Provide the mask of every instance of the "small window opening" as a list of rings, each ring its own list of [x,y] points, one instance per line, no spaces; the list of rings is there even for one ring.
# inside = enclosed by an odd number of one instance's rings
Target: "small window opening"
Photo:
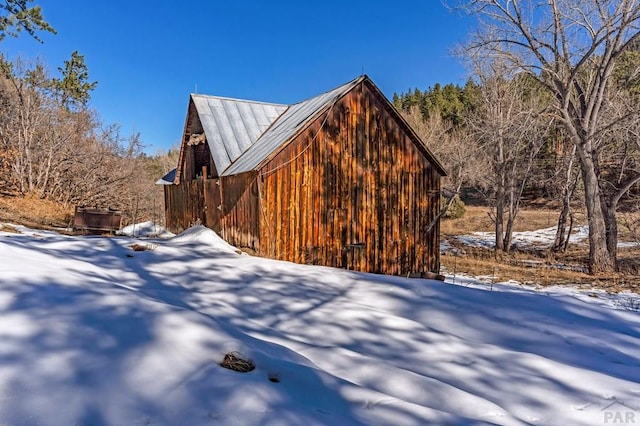
[[[204,134],[192,134],[188,143],[191,147],[193,151],[194,167],[194,174],[193,179],[203,178],[203,171],[206,167],[206,178],[212,178],[212,163],[210,150]]]

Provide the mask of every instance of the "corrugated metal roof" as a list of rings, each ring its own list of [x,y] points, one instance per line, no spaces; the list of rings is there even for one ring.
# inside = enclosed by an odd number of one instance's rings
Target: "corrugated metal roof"
[[[288,109],[287,105],[251,101],[211,96],[192,94],[191,97],[195,106],[206,136],[216,168],[219,173],[224,170],[252,146],[272,123]]]
[[[315,97],[291,106],[258,138],[236,161],[232,160],[230,166],[222,171],[221,176],[228,176],[247,172],[255,169],[274,152],[293,137],[309,123],[312,118],[332,105],[355,86],[365,79],[365,76],[361,76],[339,87]]]

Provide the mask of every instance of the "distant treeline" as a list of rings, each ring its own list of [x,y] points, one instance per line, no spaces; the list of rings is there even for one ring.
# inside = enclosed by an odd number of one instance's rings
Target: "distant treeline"
[[[496,247],[510,251],[512,234],[519,208],[523,200],[543,200],[558,205],[559,218],[555,250],[563,250],[566,246],[570,224],[573,220],[573,205],[584,197],[584,189],[574,146],[559,118],[549,93],[539,82],[525,74],[512,74],[499,63],[494,63],[462,86],[455,84],[436,84],[423,90],[417,88],[394,94],[392,101],[421,138],[445,165],[449,175],[445,180],[444,192],[452,202],[477,200],[490,204],[496,227]],[[618,62],[609,94],[608,119],[613,123],[599,138],[600,155],[596,159],[600,167],[600,184],[604,193],[614,193],[640,170],[640,134],[633,133],[640,120],[630,120],[630,106],[640,93],[637,75],[640,68],[640,55],[634,45]],[[635,182],[620,197],[620,203],[636,209],[640,186]]]

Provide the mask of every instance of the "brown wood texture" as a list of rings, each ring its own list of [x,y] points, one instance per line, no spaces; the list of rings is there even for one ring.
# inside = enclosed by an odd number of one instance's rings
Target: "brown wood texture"
[[[165,220],[167,228],[173,232],[178,233],[197,223],[202,224],[221,234],[221,192],[216,170],[207,142],[197,145],[187,145],[192,134],[201,134],[203,130],[192,100],[190,100],[185,125],[176,179],[178,184],[165,186]],[[199,174],[196,165],[200,165],[201,172]]]
[[[179,185],[169,185],[165,186],[166,213],[166,224],[168,229],[175,233],[178,233],[197,223],[205,223],[204,210],[203,183],[202,179],[185,181],[184,178]]]
[[[439,225],[427,230],[439,211],[440,174],[429,161],[419,141],[415,141],[376,89],[363,82],[334,105],[326,114],[318,118],[291,143],[260,169],[257,182],[260,186],[259,225],[260,255],[294,262],[318,264],[362,271],[399,275],[439,271]]]
[[[190,138],[192,134],[202,132],[202,126],[198,117],[197,112],[192,100],[190,99],[188,107],[183,136],[176,175],[176,182],[181,182],[184,180],[189,180],[193,178],[194,171],[194,156],[193,149],[186,143]],[[213,172],[212,176],[216,177],[218,172],[212,171]]]
[[[277,154],[256,171],[217,179],[190,179],[194,174],[195,160],[193,151],[183,143],[180,168],[182,177],[179,184],[165,187],[166,219],[169,229],[177,233],[198,222],[212,228],[230,243],[238,247],[253,249],[258,255],[301,263],[316,264],[384,274],[422,276],[428,272],[439,273],[439,223],[429,229],[439,210],[441,168],[429,162],[430,155],[376,87],[365,80],[312,122]],[[190,106],[185,134],[200,131],[199,120],[192,118]]]
[[[250,172],[221,178],[221,194],[222,204],[220,222],[220,236],[231,244],[240,248],[249,248],[257,252],[259,251],[259,226],[260,222],[259,199],[259,190],[255,172]]]
[[[198,223],[206,226],[221,234],[221,214],[218,208],[221,204],[220,189],[217,179],[204,179],[200,178],[188,181],[183,181],[178,185],[165,185],[165,219],[167,228],[172,232],[178,233]]]
[[[76,206],[73,221],[73,230],[96,231],[105,231],[114,232],[120,229],[122,213],[121,211],[107,209],[87,208]]]

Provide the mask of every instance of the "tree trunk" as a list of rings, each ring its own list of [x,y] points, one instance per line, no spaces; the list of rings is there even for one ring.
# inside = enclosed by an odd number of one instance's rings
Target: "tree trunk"
[[[503,231],[504,217],[504,212],[505,196],[504,185],[502,184],[496,188],[496,203],[495,226],[495,247],[496,251],[504,251]]]
[[[573,222],[573,217],[571,214],[571,200],[577,184],[577,175],[575,179],[572,177],[573,171],[573,165],[577,146],[573,145],[572,152],[569,158],[569,162],[567,166],[566,175],[562,192],[562,208],[559,216],[556,230],[556,234],[552,251],[557,252],[565,252],[570,238],[570,235]],[[570,222],[569,231],[566,233],[567,220],[571,218]]]
[[[570,236],[573,229],[574,219],[573,213],[569,212],[569,227],[566,238],[565,238],[563,247],[562,248],[562,252],[566,252],[568,245],[570,241]]]
[[[505,251],[503,236],[505,200],[505,191],[506,181],[504,155],[504,142],[500,133],[497,142],[497,150],[495,154],[495,166],[494,164],[497,179],[496,196],[495,234],[495,251]]]
[[[515,219],[515,217],[510,214],[507,223],[505,231],[503,240],[504,250],[506,252],[510,252],[511,250],[512,242],[513,230]]]
[[[569,197],[563,196],[563,202],[562,209],[558,218],[556,234],[553,246],[551,251],[558,252],[564,252],[566,246],[565,241],[569,241],[568,240],[570,236],[566,231],[567,221],[569,219],[570,211],[570,205],[567,201]]]
[[[614,265],[607,247],[607,241],[605,217],[601,202],[596,166],[590,153],[586,150],[582,144],[576,144],[583,180],[589,230],[589,246],[590,244],[588,267],[591,274],[605,273],[614,271]]]
[[[614,269],[616,272],[618,270],[617,259],[617,239],[618,231],[616,211],[617,203],[606,204],[603,202],[605,224],[606,228],[606,244],[610,259]]]
[[[517,214],[517,208],[516,199],[517,195],[515,193],[514,172],[512,171],[509,178],[508,193],[509,203],[508,216],[504,233],[503,240],[504,252],[511,252],[513,230],[516,216]]]
[[[536,148],[535,145],[531,145],[529,154],[525,165],[519,164],[515,162],[509,178],[509,215],[504,237],[504,243],[505,251],[510,252],[512,248],[512,241],[516,218],[518,214],[520,204],[534,160],[535,156],[542,145]],[[516,182],[517,168],[523,168],[524,172],[521,176],[521,180],[517,185]]]
[[[601,204],[605,221],[606,231],[606,242],[609,255],[615,271],[618,271],[617,252],[618,229],[617,220],[617,207],[620,200],[631,188],[634,185],[640,181],[640,174],[636,174],[623,181],[618,181],[619,187],[613,194],[602,194]]]

